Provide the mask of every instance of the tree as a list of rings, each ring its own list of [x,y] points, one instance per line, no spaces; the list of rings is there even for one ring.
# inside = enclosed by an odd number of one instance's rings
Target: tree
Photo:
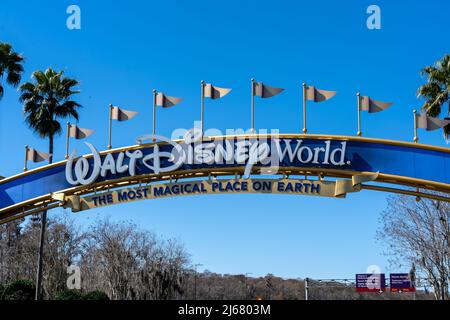
[[[77,264],[82,253],[82,248],[86,235],[75,225],[73,220],[68,215],[58,215],[58,217],[48,219],[47,224],[47,229],[45,235],[45,247],[43,263],[43,281],[42,285],[45,298],[53,298],[59,292],[65,288],[68,275],[67,270],[68,266]],[[0,226],[0,283],[5,284],[18,279],[33,279],[36,273],[37,263],[37,255],[39,247],[39,229],[35,227],[34,222],[30,219],[24,220],[18,220],[22,223],[16,224],[14,221]]]
[[[17,279],[20,272],[17,268],[9,268],[13,265],[18,265],[21,258],[22,248],[21,246],[23,237],[21,224],[23,223],[24,219],[17,219],[19,220],[12,221],[6,224],[0,225],[0,283],[6,283],[12,280]]]
[[[63,216],[57,219],[53,219],[48,222],[48,231],[45,238],[45,255],[46,259],[43,262],[44,270],[43,275],[46,280],[43,286],[44,291],[48,297],[53,297],[60,291],[66,288],[66,281],[68,276],[67,269],[69,266],[77,264],[80,258],[86,235],[81,232],[78,227],[74,224],[73,220]]]
[[[422,107],[422,110],[429,116],[434,117],[438,117],[443,110],[442,109],[446,103],[448,104],[446,112],[450,115],[450,54],[446,54],[442,59],[438,61],[432,66],[428,66],[423,69],[421,74],[427,77],[427,83],[421,86],[418,90],[418,95],[426,99],[426,101]],[[444,126],[444,133],[447,140],[450,133],[450,125]]]
[[[13,51],[12,46],[7,43],[0,42],[0,99],[2,98],[4,93],[4,89],[2,85],[2,79],[6,76],[6,83],[14,87],[15,87],[19,84],[23,70],[24,70],[22,65],[24,58],[19,54]]]
[[[55,217],[49,217],[47,230],[45,234],[45,253],[43,257],[43,297],[47,299],[74,299],[95,300],[122,299],[175,299],[187,296],[187,271],[189,257],[184,248],[179,242],[171,239],[165,240],[161,239],[151,232],[139,230],[136,225],[124,222],[112,222],[107,219],[98,221],[89,228],[78,227],[68,215],[59,215]],[[27,219],[18,225],[11,223],[0,226],[0,299],[9,284],[19,279],[32,279],[35,274],[40,233],[31,219]],[[81,275],[81,290],[67,290],[68,275],[67,266],[76,265],[80,267]]]
[[[70,98],[74,95],[80,92],[73,88],[79,84],[77,80],[65,77],[63,77],[63,71],[57,72],[49,68],[45,72],[39,71],[35,71],[32,76],[35,82],[26,82],[20,86],[21,95],[20,100],[24,105],[24,113],[26,118],[26,122],[32,130],[36,132],[40,137],[49,139],[49,149],[50,157],[49,162],[52,162],[53,148],[53,141],[55,136],[61,133],[61,125],[58,120],[73,116],[77,121],[79,117],[77,109],[82,106]]]
[[[80,264],[83,281],[83,287],[103,291],[113,300],[120,299],[148,299],[163,300],[174,299],[183,293],[182,287],[184,271],[188,262],[188,256],[183,246],[176,241],[172,240],[163,241],[158,239],[153,233],[139,230],[136,225],[124,222],[114,223],[108,220],[103,220],[95,224],[87,234],[88,238]]]
[[[420,274],[424,274],[428,282],[433,287],[435,299],[449,299],[450,269],[450,203],[427,199],[416,201],[412,196],[389,196],[387,209],[383,212],[381,218],[382,226],[379,232],[379,238],[385,241],[389,246],[389,252],[396,262],[407,261],[409,265],[414,264]]]
[[[77,109],[82,106],[70,98],[79,91],[72,88],[78,85],[77,81],[71,78],[63,77],[63,71],[57,72],[49,68],[44,72],[36,70],[33,74],[34,82],[26,82],[20,86],[21,95],[20,100],[24,105],[24,112],[27,124],[41,137],[49,139],[49,163],[52,163],[53,155],[53,148],[54,136],[61,132],[61,125],[58,120],[71,116],[78,120],[79,117]],[[41,294],[42,256],[47,216],[47,212],[43,210],[41,221],[41,231],[38,261],[38,266],[36,292],[36,298],[39,299]]]

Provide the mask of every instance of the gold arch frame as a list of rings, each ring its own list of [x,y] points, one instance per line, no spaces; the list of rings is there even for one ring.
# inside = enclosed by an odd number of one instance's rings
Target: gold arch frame
[[[168,174],[148,174],[99,182],[86,186],[78,186],[58,191],[67,195],[84,195],[120,187],[143,184],[160,181],[168,181],[191,178],[230,176],[243,174],[245,166],[229,168],[212,168],[192,170],[177,170]],[[416,191],[407,189],[394,188],[383,186],[362,184],[363,189],[403,194],[450,202],[450,196],[421,192],[417,189],[423,189],[450,194],[450,184],[402,176],[380,173],[375,182],[391,184],[417,188]],[[273,137],[299,139],[336,140],[368,142],[438,151],[450,154],[450,148],[400,141],[361,137],[314,134],[286,134],[272,135],[246,134],[242,135],[205,137],[204,141],[219,139],[243,139],[264,137],[268,138]],[[4,208],[0,209],[0,225],[19,218],[64,205],[61,201],[56,200],[51,193]],[[339,178],[350,178],[361,171],[300,167],[280,167],[277,174],[289,176],[294,175],[300,175]],[[34,173],[66,164],[67,160],[63,160],[2,179],[0,184]],[[150,147],[156,143],[148,143],[100,151],[101,155],[129,150],[133,150]],[[255,166],[251,174],[258,174],[261,168]],[[165,142],[155,142],[160,145]],[[175,140],[176,143],[183,140]],[[89,153],[86,157],[92,157]]]

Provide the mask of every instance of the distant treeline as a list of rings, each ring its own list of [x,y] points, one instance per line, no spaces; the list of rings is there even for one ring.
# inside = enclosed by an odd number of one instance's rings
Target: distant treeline
[[[113,222],[107,219],[95,221],[90,228],[83,230],[78,227],[66,216],[49,219],[45,245],[43,286],[45,299],[144,299],[159,300],[182,299],[296,299],[305,300],[305,281],[301,279],[283,279],[269,274],[264,277],[247,277],[243,275],[223,275],[210,272],[195,272],[188,254],[181,243],[172,239],[164,240],[150,232],[140,230],[136,225],[126,222]],[[39,221],[28,219],[0,226],[0,299],[34,299],[34,284],[39,238]],[[411,294],[403,294],[377,293],[363,294],[356,293],[353,287],[334,282],[320,283],[310,280],[308,299],[411,299]],[[79,267],[81,280],[81,288],[69,290],[67,286],[67,280],[72,274],[67,268],[74,265]],[[433,295],[418,292],[417,299],[433,298]]]
[[[264,277],[260,277],[256,278],[243,275],[221,275],[206,271],[203,273],[199,274],[197,281],[197,299],[255,299],[298,300],[305,300],[305,279],[285,279],[269,274]],[[308,300],[315,300],[406,300],[413,299],[412,293],[391,293],[387,291],[382,293],[360,293],[356,292],[354,285],[341,283],[336,281],[316,281],[308,279]],[[418,291],[416,294],[416,299],[434,299],[433,294]]]

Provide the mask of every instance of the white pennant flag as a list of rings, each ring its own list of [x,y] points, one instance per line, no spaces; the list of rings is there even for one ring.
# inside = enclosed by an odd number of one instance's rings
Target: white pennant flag
[[[207,98],[215,99],[219,99],[227,95],[231,90],[230,88],[224,88],[218,87],[208,83],[209,84],[205,84],[204,89],[204,97]]]
[[[384,102],[372,99],[368,96],[361,96],[361,110],[367,111],[370,113],[374,113],[382,111],[386,109],[392,105],[393,103],[388,102]]]
[[[254,96],[258,96],[262,98],[269,98],[274,96],[277,95],[283,91],[285,89],[273,87],[266,85],[262,82],[255,82],[254,92]]]
[[[138,112],[122,109],[116,106],[115,105],[112,109],[112,119],[119,121],[126,121],[131,119],[137,115],[138,113]]]
[[[333,91],[318,89],[313,86],[307,86],[306,89],[306,99],[311,101],[318,102],[326,101],[326,100],[330,99],[336,95],[337,91]]]
[[[422,115],[418,115],[417,118],[417,124],[418,128],[421,128],[426,130],[427,131],[431,131],[439,129],[445,127],[445,126],[450,124],[450,120],[443,120],[438,118],[430,117],[424,114]]]
[[[69,134],[70,137],[77,139],[83,139],[93,134],[95,130],[83,128],[81,128],[76,125],[70,125]]]
[[[159,91],[156,95],[156,106],[160,106],[164,108],[172,107],[173,106],[181,102],[182,100],[182,98],[172,97],[173,96],[168,96],[160,92]]]
[[[48,159],[50,156],[50,154],[43,152],[37,150],[32,148],[28,148],[27,150],[26,157],[26,161],[39,162],[41,162]]]

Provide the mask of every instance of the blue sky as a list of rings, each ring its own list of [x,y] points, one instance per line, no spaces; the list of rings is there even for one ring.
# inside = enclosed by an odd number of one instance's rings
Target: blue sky
[[[338,95],[330,101],[309,107],[309,133],[354,135],[356,131],[356,91],[374,98],[395,103],[388,111],[375,114],[363,114],[363,136],[412,141],[412,109],[421,106],[415,91],[425,81],[419,74],[420,69],[450,52],[447,33],[450,2],[441,0],[417,1],[286,1],[79,1],[29,1],[25,3],[3,0],[0,12],[0,40],[10,42],[26,59],[24,80],[28,80],[33,71],[51,66],[79,80],[81,93],[77,99],[82,105],[80,126],[97,130],[89,140],[102,150],[107,144],[107,105],[112,103],[140,113],[134,120],[114,125],[113,146],[133,145],[136,137],[151,130],[151,89],[156,88],[170,95],[184,97],[183,103],[176,107],[158,111],[158,132],[167,136],[176,128],[192,128],[194,120],[199,120],[199,84],[202,79],[234,90],[226,98],[206,104],[205,126],[224,130],[228,128],[249,128],[250,77],[287,90],[282,95],[256,103],[256,128],[278,129],[284,133],[298,133],[301,129],[301,81],[325,89],[338,90]],[[270,272],[285,277],[348,278],[376,263],[385,272],[409,270],[390,270],[382,244],[375,241],[379,216],[386,203],[386,194],[367,191],[341,199],[251,195],[223,195],[169,198],[110,207],[77,214],[76,220],[85,225],[99,216],[109,215],[113,219],[128,219],[165,237],[176,237],[184,242],[194,261],[215,272],[265,274]],[[0,102],[0,175],[7,176],[19,172],[23,166],[23,147],[26,143],[45,152],[48,144],[30,131],[24,123],[16,89],[5,86],[5,97]],[[368,30],[366,8],[372,4],[381,6],[382,30]],[[81,8],[81,30],[68,30],[66,8],[75,3]],[[446,146],[441,132],[419,133],[421,142]],[[65,140],[62,135],[56,141],[55,159],[63,159]],[[79,150],[86,150],[80,141],[71,144]]]

